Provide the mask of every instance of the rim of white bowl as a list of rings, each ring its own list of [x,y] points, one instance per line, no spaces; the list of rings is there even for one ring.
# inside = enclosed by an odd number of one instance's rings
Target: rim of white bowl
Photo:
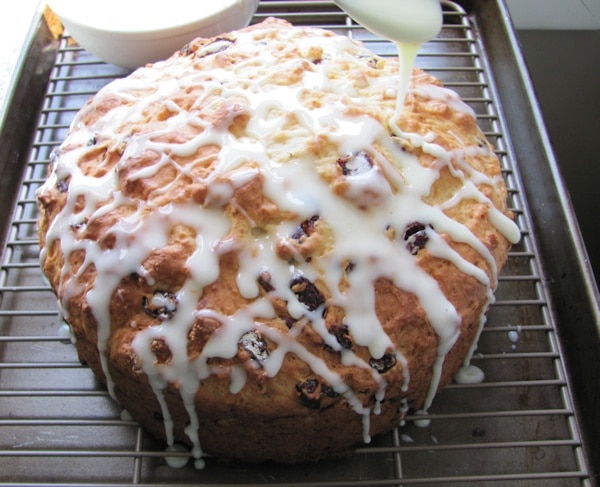
[[[243,0],[104,0],[91,4],[85,0],[48,0],[48,5],[58,17],[80,27],[122,36],[139,37],[148,35],[157,36],[172,36],[177,32],[185,32],[186,30],[210,25],[221,20],[222,15],[228,15],[239,9]],[[195,11],[201,7],[206,8],[205,15],[197,16],[190,14],[190,7]]]

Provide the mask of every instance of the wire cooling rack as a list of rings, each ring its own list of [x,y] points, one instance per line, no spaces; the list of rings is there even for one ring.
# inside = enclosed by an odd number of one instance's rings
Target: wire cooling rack
[[[360,448],[349,457],[307,465],[283,466],[270,463],[251,465],[208,459],[205,470],[195,470],[191,463],[179,470],[167,466],[165,446],[145,433],[136,423],[121,417],[121,409],[109,397],[88,368],[79,364],[75,350],[63,333],[54,296],[42,278],[38,264],[36,189],[43,183],[51,150],[64,139],[73,116],[89,97],[112,79],[126,75],[126,71],[98,60],[65,35],[60,42],[19,195],[12,217],[0,272],[0,485],[254,485],[320,486],[479,485],[567,486],[588,485],[590,481],[558,335],[545,292],[543,271],[514,159],[496,98],[485,52],[477,38],[472,18],[457,4],[444,1],[444,27],[439,37],[422,47],[416,63],[458,92],[476,111],[479,124],[496,148],[509,189],[509,203],[523,236],[511,252],[473,362],[485,372],[486,380],[482,384],[450,385],[438,396],[426,417],[409,416],[405,426]],[[315,25],[361,40],[379,55],[395,56],[395,48],[359,27],[328,1],[271,1],[263,0],[253,22],[275,15],[300,25]],[[417,427],[415,419],[428,420],[429,426]],[[184,457],[187,453],[168,453]]]

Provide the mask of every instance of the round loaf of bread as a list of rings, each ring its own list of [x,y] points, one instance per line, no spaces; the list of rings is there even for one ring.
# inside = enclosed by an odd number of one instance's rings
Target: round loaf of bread
[[[511,242],[520,237],[506,204],[507,193],[499,161],[477,125],[474,112],[432,76],[415,69],[397,130],[390,129],[399,82],[398,59],[377,57],[359,43],[324,30],[291,26],[282,20],[270,20],[214,39],[197,39],[165,61],[146,66],[102,88],[76,115],[66,140],[52,155],[50,176],[38,192],[41,214],[39,229],[42,268],[56,294],[65,321],[70,325],[81,361],[88,364],[118,402],[146,429],[169,444],[186,443],[196,458],[204,454],[254,461],[299,462],[341,454],[399,425],[409,409],[427,409],[435,395],[471,357]]]

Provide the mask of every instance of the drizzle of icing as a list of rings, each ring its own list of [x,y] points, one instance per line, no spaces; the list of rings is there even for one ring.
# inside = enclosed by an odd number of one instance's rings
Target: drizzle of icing
[[[455,382],[459,384],[475,384],[483,382],[485,375],[483,371],[479,368],[473,365],[467,365],[462,367],[454,377]]]
[[[509,342],[510,340],[512,350],[516,350],[518,344],[521,338],[521,335],[522,329],[521,325],[516,325],[518,326],[514,327],[510,324],[508,324],[509,328],[508,335],[507,334]]]
[[[374,282],[381,277],[417,297],[439,339],[438,356],[424,410],[430,406],[438,386],[444,358],[459,337],[461,318],[433,277],[420,268],[414,255],[402,243],[388,239],[387,226],[400,230],[415,220],[430,222],[435,230],[427,230],[429,253],[449,261],[487,287],[488,303],[492,302],[497,269],[491,252],[469,229],[445,215],[444,210],[470,197],[489,205],[489,222],[514,243],[518,238],[518,229],[471,181],[479,181],[496,188],[498,182],[459,162],[472,147],[449,151],[434,143],[432,137],[403,132],[396,126],[395,135],[436,158],[438,163],[427,169],[390,137],[385,123],[369,115],[353,113],[352,106],[367,112],[369,103],[381,104],[389,88],[381,75],[366,80],[366,89],[385,93],[366,99],[352,81],[334,77],[328,62],[309,67],[293,86],[280,86],[272,78],[273,71],[293,72],[301,61],[274,57],[261,43],[270,28],[237,34],[237,42],[229,47],[240,61],[231,69],[195,70],[193,58],[177,57],[139,70],[130,77],[110,83],[74,118],[73,129],[63,146],[70,148],[58,160],[39,194],[51,191],[61,180],[70,179],[65,207],[50,225],[40,259],[44,260],[50,245],[59,242],[66,263],[60,284],[61,307],[82,290],[77,279],[91,264],[96,268],[96,281],[85,295],[98,327],[98,351],[112,397],[115,389],[107,367],[107,345],[111,328],[109,306],[114,291],[124,277],[134,272],[151,282],[153,278],[143,265],[151,252],[167,245],[172,228],[181,224],[196,230],[196,248],[186,261],[189,277],[176,295],[177,309],[160,324],[138,331],[132,345],[161,406],[168,444],[174,449],[173,422],[163,393],[168,384],[176,380],[191,423],[184,429],[193,445],[192,457],[202,457],[194,399],[200,381],[218,372],[208,363],[212,357],[233,358],[241,336],[255,329],[277,346],[261,364],[268,376],[276,376],[287,353],[294,353],[346,400],[363,421],[363,440],[370,442],[370,415],[379,413],[388,382],[351,350],[342,350],[342,362],[369,370],[378,385],[374,407],[366,407],[340,375],[296,341],[293,329],[287,334],[260,323],[276,315],[270,300],[260,296],[256,278],[268,269],[274,296],[288,303],[288,314],[307,323],[336,351],[341,347],[326,330],[321,305],[310,311],[289,288],[290,279],[299,273],[311,281],[322,279],[331,293],[329,303],[345,309],[345,322],[356,345],[367,347],[373,359],[381,359],[391,348],[404,373],[403,391],[409,388],[408,362],[383,329],[375,312]],[[330,226],[337,246],[327,255],[316,256],[311,264],[291,264],[277,256],[276,246],[289,240],[298,222],[285,221],[256,233],[247,246],[230,241],[231,223],[222,208],[232,204],[234,191],[258,176],[262,178],[264,194],[282,211],[296,215],[299,222],[317,214]],[[182,176],[208,184],[210,191],[203,206],[193,202],[171,202],[162,206],[151,200],[134,200],[122,193],[120,174],[126,163],[150,151],[159,155],[155,163],[128,175],[129,182],[151,177],[164,168],[175,168],[179,176],[165,187],[154,189],[154,196],[166,194]],[[291,139],[277,143],[288,118],[295,117],[298,136],[331,142],[343,156],[369,148],[375,163],[374,169],[347,179],[350,189],[342,196],[332,192],[310,150]],[[285,50],[292,46],[304,54],[317,45],[325,58],[341,63],[353,63],[372,54],[347,38],[327,35],[315,29],[288,29],[269,40]],[[236,281],[241,294],[252,302],[229,317],[197,305],[205,287],[219,279],[219,258],[234,248],[238,254],[239,269]],[[98,177],[85,174],[78,163],[91,150],[85,143],[93,137],[125,148],[119,163]],[[116,242],[108,250],[95,240],[79,238],[73,228],[86,226],[120,206],[134,209],[109,229]],[[432,207],[423,202],[444,166],[463,182],[463,188],[442,207]],[[187,336],[197,317],[211,318],[222,324],[193,361],[187,356]],[[133,125],[143,121],[145,111],[157,102],[172,114],[163,127],[137,135],[121,128],[124,120]],[[173,160],[173,156],[189,157],[208,145],[221,148],[208,175],[201,176]],[[441,232],[476,249],[487,263],[492,276],[465,260],[444,241]],[[454,110],[471,115],[470,109],[446,89],[420,87],[420,96],[445,100]],[[173,102],[176,94],[196,86],[203,87],[197,103],[187,110]],[[123,103],[88,125],[84,122],[96,105],[113,96]],[[164,340],[173,354],[169,363],[157,366],[151,344],[157,337]],[[242,367],[230,368],[230,392],[235,395],[245,387],[247,376]],[[171,131],[186,131],[186,127],[200,128],[194,136],[182,142],[166,142],[160,137]],[[193,107],[202,105],[210,110],[219,104],[225,116],[218,124],[209,122]],[[235,117],[250,115],[244,137],[237,137],[228,130]],[[86,260],[69,279],[69,254],[83,249]],[[345,290],[338,286],[346,261],[354,263]],[[311,107],[311,92],[316,89],[326,92],[324,102]],[[385,71],[393,86],[399,78],[395,72]],[[277,148],[266,154],[262,140]]]
[[[120,418],[124,421],[132,421],[133,419],[133,418],[129,412],[127,410],[123,409],[120,414]]]
[[[189,460],[189,456],[185,455],[179,455],[175,456],[173,455],[169,455],[165,457],[165,459],[168,465],[172,468],[182,468],[186,466]],[[186,452],[187,450],[183,445],[175,444],[167,447],[167,452]]]
[[[420,428],[424,428],[429,427],[431,423],[431,419],[427,417],[423,417],[427,415],[427,411],[423,410],[419,410],[414,413],[414,415],[413,424],[418,427]]]
[[[69,325],[65,323],[63,323],[59,328],[58,332],[58,336],[63,340],[67,342],[75,343],[76,340]]]
[[[368,2],[361,0],[335,0],[341,7],[358,22],[374,33],[395,43],[398,49],[400,72],[397,94],[396,111],[390,122],[393,131],[398,135],[398,124],[404,108],[404,100],[409,87],[410,76],[413,69],[418,51],[423,43],[435,37],[441,29],[443,20],[442,11],[440,0],[372,0]]]

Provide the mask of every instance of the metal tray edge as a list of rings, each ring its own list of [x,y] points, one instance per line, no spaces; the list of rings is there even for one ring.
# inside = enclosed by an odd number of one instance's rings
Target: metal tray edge
[[[58,42],[52,35],[41,10],[37,9],[34,14],[22,49],[9,82],[7,95],[0,110],[0,214],[5,215],[0,226],[0,255],[3,255],[10,222],[8,216],[12,214],[34,134],[33,129],[38,118],[58,46]]]
[[[506,129],[519,171],[529,207],[546,278],[543,283],[552,298],[551,310],[556,316],[569,375],[580,414],[580,425],[588,448],[599,449],[600,445],[600,352],[600,295],[570,198],[554,154],[531,79],[504,0],[467,1],[477,19],[478,34],[484,45],[501,110],[511,123]],[[600,451],[587,452],[595,477],[600,477]]]

